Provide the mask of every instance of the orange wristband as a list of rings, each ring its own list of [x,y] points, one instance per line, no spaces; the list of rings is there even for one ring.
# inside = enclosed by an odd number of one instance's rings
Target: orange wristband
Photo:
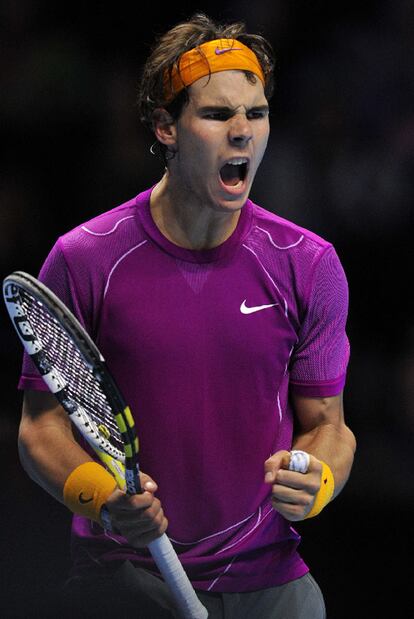
[[[322,510],[331,500],[334,492],[334,478],[332,472],[330,468],[326,463],[322,461],[322,465],[321,484],[320,488],[316,496],[315,501],[311,510],[305,519],[313,517],[318,515]]]
[[[86,462],[75,468],[66,480],[63,490],[64,503],[72,512],[86,517],[99,523],[101,522],[100,517],[101,508],[110,494],[114,491],[117,486],[115,479],[102,466],[95,462]]]

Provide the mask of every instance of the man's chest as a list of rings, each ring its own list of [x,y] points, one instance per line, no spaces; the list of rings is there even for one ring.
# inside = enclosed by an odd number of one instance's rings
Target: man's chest
[[[183,262],[167,257],[163,260],[151,260],[149,255],[144,264],[141,257],[135,265],[133,260],[118,269],[111,283],[110,292],[106,298],[100,320],[99,339],[111,356],[127,356],[132,363],[183,365],[200,360],[206,363],[233,363],[269,368],[273,372],[284,370],[297,337],[290,321],[284,297],[275,281],[247,257],[225,263],[196,264]]]

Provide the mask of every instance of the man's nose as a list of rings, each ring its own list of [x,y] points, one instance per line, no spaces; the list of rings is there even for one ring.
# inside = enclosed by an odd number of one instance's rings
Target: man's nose
[[[245,146],[249,142],[252,137],[252,132],[250,123],[245,114],[239,114],[235,115],[231,120],[229,131],[229,140],[232,145],[239,146]]]

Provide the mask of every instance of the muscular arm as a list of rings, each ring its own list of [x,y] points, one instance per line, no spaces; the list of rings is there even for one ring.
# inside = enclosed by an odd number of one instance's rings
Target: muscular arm
[[[303,520],[310,511],[320,485],[322,468],[321,460],[331,467],[335,483],[334,497],[338,495],[345,485],[352,467],[356,443],[353,432],[345,425],[342,394],[328,398],[309,398],[301,396],[293,396],[293,402],[296,425],[292,448],[307,451],[310,455],[310,462],[308,472],[303,474],[286,470],[290,455],[285,451],[279,451],[265,462],[266,481],[272,484],[272,499],[274,507],[289,520]]]
[[[66,413],[53,395],[48,392],[26,391],[24,397],[22,415],[19,429],[18,446],[20,459],[23,467],[30,477],[57,500],[63,503],[63,486],[70,473],[79,465],[92,459],[79,445],[75,440],[72,430],[71,423]]]
[[[72,471],[80,465],[93,460],[75,440],[72,430],[72,425],[66,413],[53,395],[48,392],[25,391],[22,415],[19,431],[18,444],[20,459],[23,467],[30,477],[57,500],[63,503],[63,488],[66,480]],[[112,523],[134,547],[143,547],[166,531],[168,524],[159,501],[153,494],[157,489],[156,483],[146,475],[141,473],[141,483],[145,491],[139,495],[130,496],[117,489],[107,498],[106,505],[111,515]]]
[[[302,450],[327,463],[331,468],[335,482],[335,488],[334,497],[338,495],[344,486],[350,474],[356,447],[355,437],[345,423],[342,394],[334,397],[326,398],[309,398],[301,396],[294,396],[293,403],[297,425],[293,442],[293,448]]]

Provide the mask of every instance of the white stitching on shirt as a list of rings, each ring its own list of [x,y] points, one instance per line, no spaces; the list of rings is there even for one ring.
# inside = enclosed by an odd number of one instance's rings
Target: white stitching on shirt
[[[90,234],[96,236],[105,236],[110,234],[114,232],[117,228],[120,223],[126,220],[134,217],[134,215],[130,215],[132,216],[127,216],[118,220],[112,229],[106,232],[95,232],[89,229],[85,226],[81,226],[81,229]]]
[[[211,584],[208,588],[207,590],[209,591],[212,590],[212,589],[221,577],[225,575],[232,565],[235,559],[236,559],[238,555],[236,554],[231,560],[224,570]]]
[[[288,368],[293,351],[294,350],[294,346],[292,346],[290,351],[289,354],[287,362],[286,362],[284,374],[286,375],[288,370]]]
[[[226,548],[218,552],[223,552],[228,549],[236,545],[244,539],[251,533],[261,524],[262,524],[267,517],[274,511],[272,507],[263,517],[260,521],[260,514],[259,519],[251,530],[247,533],[239,540],[231,545],[226,547]],[[228,572],[238,555],[237,553],[231,560],[226,567],[212,582],[209,586],[207,590],[211,591],[220,579]]]
[[[148,242],[145,240],[133,247],[123,254],[116,262],[110,271],[104,291],[104,297],[105,299],[109,286],[110,280],[113,274],[113,273],[122,260],[133,251]]]
[[[265,233],[268,237],[272,245],[278,249],[284,250],[292,248],[296,246],[304,239],[304,235],[302,234],[298,240],[296,242],[284,247],[277,245],[273,240],[271,236],[267,230],[263,229],[258,226],[256,226],[257,229]]]
[[[278,292],[282,298],[284,302],[285,310],[285,316],[288,316],[288,306],[287,302],[285,298],[282,294],[280,290],[277,285],[264,266],[255,252],[255,251],[245,244],[243,244],[243,247],[250,251],[253,254],[257,260],[259,264]]]
[[[222,553],[237,545],[254,532],[263,522],[263,521],[274,511],[272,507],[267,513],[262,516],[261,512],[261,508],[260,506],[258,517],[254,526],[239,539],[227,546],[216,552],[215,555]]]
[[[280,399],[280,394],[278,390],[277,397],[277,403],[279,412],[279,416],[281,422],[282,420],[282,413]]]
[[[254,512],[248,516],[248,517],[225,529],[195,541],[189,542],[181,542],[175,539],[171,538],[170,537],[171,541],[177,544],[185,546],[191,546],[202,542],[225,533],[226,533],[232,529],[237,527],[242,524],[246,522],[254,516],[256,512]]]

